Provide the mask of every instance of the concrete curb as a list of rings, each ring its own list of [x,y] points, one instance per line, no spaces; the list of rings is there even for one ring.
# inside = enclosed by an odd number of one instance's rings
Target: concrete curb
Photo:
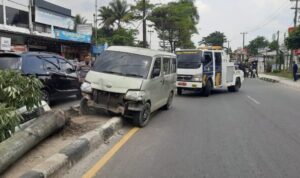
[[[46,160],[21,176],[21,178],[41,178],[56,177],[60,177],[61,173],[70,168],[77,162],[89,153],[93,151],[106,141],[118,131],[123,126],[123,122],[121,118],[116,117],[109,120],[104,124],[98,128],[89,132],[84,135],[80,137],[72,143],[68,145],[57,153]]]
[[[268,82],[275,83],[279,83],[279,81],[277,80],[265,77],[260,77],[260,79]]]

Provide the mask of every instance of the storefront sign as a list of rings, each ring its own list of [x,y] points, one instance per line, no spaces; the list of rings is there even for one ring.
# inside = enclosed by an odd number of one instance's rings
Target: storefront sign
[[[87,35],[92,35],[92,24],[78,24],[77,23],[76,28],[77,33]]]
[[[91,35],[87,35],[76,33],[70,32],[59,30],[54,30],[55,36],[55,38],[63,40],[74,41],[78,42],[91,43]]]
[[[0,44],[1,42],[0,46],[0,50],[5,51],[10,51],[11,49],[11,38],[1,37],[0,38]]]
[[[71,17],[66,16],[44,9],[37,7],[35,7],[35,22],[39,22],[40,23],[49,25],[53,26],[67,29],[74,30],[75,24],[74,19]]]

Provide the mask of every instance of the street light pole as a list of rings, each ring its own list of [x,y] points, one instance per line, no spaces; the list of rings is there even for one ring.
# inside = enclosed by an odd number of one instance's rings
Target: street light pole
[[[152,33],[154,33],[154,31],[152,30],[148,30],[150,38],[149,45],[150,50],[151,49],[152,39]]]
[[[97,40],[98,36],[97,38],[97,32],[98,34],[97,29],[98,31],[97,27],[97,23],[98,13],[97,14],[98,8],[98,0],[95,0],[95,20],[94,18],[95,22],[95,44],[97,47],[97,42],[98,44]]]
[[[241,34],[243,35],[243,41],[242,54],[242,61],[244,61],[244,57],[245,43],[245,35],[249,33],[245,32],[242,32]]]
[[[142,0],[143,2],[143,47],[146,48],[147,46],[147,31],[146,27],[147,29],[146,24],[146,0]]]

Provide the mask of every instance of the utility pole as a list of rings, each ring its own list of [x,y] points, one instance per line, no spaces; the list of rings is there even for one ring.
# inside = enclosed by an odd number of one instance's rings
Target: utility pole
[[[29,6],[28,4],[29,12],[29,28],[31,35],[33,32],[33,25],[32,12],[33,0],[29,0]]]
[[[154,31],[152,30],[148,30],[150,38],[149,47],[151,50],[152,38],[152,33],[154,33]]]
[[[143,47],[146,48],[147,46],[147,31],[146,27],[147,29],[146,24],[146,0],[142,0],[143,2]]]
[[[98,36],[97,38],[98,33],[97,35],[98,31],[97,33],[98,30],[97,25],[98,12],[97,14],[98,8],[98,0],[95,0],[95,15],[94,13],[95,17],[95,20],[94,18],[95,22],[95,45],[97,46],[98,41],[97,43]]]
[[[277,34],[277,42],[276,57],[276,69],[278,69],[278,63],[279,65],[279,70],[281,70],[281,63],[279,53],[279,39],[280,31],[278,31]]]
[[[296,28],[297,27],[298,13],[299,8],[298,5],[299,0],[292,0],[290,1],[295,1],[296,2],[295,7],[296,8],[291,8],[295,10],[294,21],[294,28]],[[293,50],[291,50],[290,63],[290,69],[292,69],[292,62],[294,58],[293,54]]]
[[[242,54],[242,60],[244,63],[244,58],[245,44],[245,35],[249,33],[245,32],[242,32],[241,34],[243,35],[243,44],[242,51],[243,49]]]
[[[6,10],[6,0],[2,0],[3,12],[3,18],[4,26],[8,25],[7,24]]]

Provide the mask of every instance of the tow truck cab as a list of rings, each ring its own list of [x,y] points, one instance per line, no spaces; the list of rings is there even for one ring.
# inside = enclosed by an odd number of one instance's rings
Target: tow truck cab
[[[176,82],[178,96],[182,94],[183,90],[187,90],[202,91],[205,96],[209,96],[211,94],[211,90],[221,88],[225,88],[227,87],[230,92],[234,92],[239,90],[244,79],[244,73],[240,70],[236,70],[234,63],[229,61],[229,55],[220,47],[204,47],[206,48],[191,49],[177,50],[176,53],[178,62],[177,79],[177,84]]]

